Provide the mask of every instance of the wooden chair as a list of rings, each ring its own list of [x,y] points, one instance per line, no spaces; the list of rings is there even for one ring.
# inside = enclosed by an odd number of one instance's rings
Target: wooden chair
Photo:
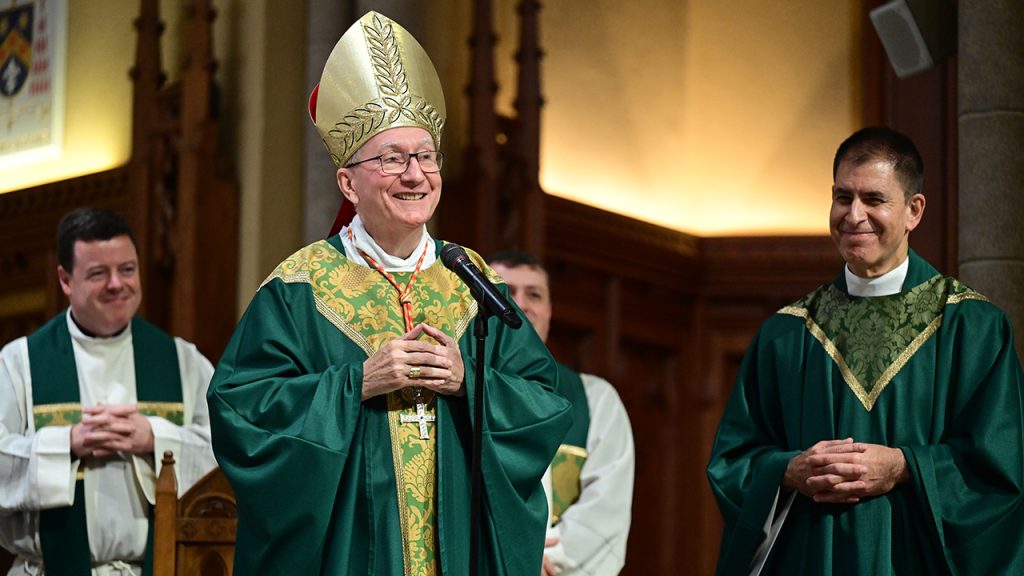
[[[154,576],[230,576],[233,571],[234,547],[237,528],[237,509],[235,496],[226,478],[218,467],[200,480],[178,500],[173,454],[169,451],[163,454],[162,467],[157,483],[156,505],[154,512],[154,541],[153,546]]]

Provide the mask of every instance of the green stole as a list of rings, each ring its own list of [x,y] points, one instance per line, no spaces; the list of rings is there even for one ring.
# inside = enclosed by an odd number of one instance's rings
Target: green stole
[[[557,362],[558,374],[558,383],[557,392],[572,403],[573,424],[551,462],[552,507],[550,524],[555,526],[560,520],[562,515],[578,498],[581,491],[580,478],[582,467],[588,455],[586,448],[590,422],[589,406],[580,374]]]
[[[46,426],[73,425],[81,420],[80,394],[76,363],[66,317],[71,311],[64,311],[27,338],[32,386],[33,416],[36,430]],[[174,338],[136,316],[132,321],[132,336],[136,378],[136,392],[140,414],[163,416],[180,425],[183,421],[182,388]],[[39,535],[45,572],[50,576],[91,575],[92,562],[88,538],[84,489],[84,479],[81,475],[76,483],[74,503],[70,506],[40,511]],[[152,521],[146,550],[145,575],[152,572]]]

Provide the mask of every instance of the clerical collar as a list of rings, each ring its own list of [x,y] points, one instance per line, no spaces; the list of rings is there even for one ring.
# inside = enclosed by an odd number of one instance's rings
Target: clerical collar
[[[372,238],[363,225],[358,212],[349,225],[343,228],[339,233],[345,252],[346,257],[351,261],[359,265],[370,267],[359,251],[361,250],[376,261],[386,272],[411,272],[416,269],[419,258],[423,252],[426,244],[433,242],[426,230],[426,226],[422,226],[422,236],[417,246],[412,252],[408,258],[401,258],[389,254]],[[421,265],[421,269],[429,268],[436,260],[435,250],[428,249]],[[352,233],[351,238],[348,232],[351,228]]]
[[[851,296],[864,297],[870,297],[885,296],[900,293],[909,268],[909,256],[902,263],[892,270],[876,278],[863,278],[856,275],[851,271],[848,265],[844,269],[848,292]]]
[[[98,335],[82,326],[74,317],[69,307],[67,315],[69,331],[73,336],[80,336],[91,339],[102,341],[111,341],[125,334],[131,324],[130,322],[122,329],[111,335],[106,337]]]

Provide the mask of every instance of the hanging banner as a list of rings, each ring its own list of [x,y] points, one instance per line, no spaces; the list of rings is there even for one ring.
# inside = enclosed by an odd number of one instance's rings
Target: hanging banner
[[[63,140],[66,21],[66,0],[0,0],[0,169],[20,164],[59,156]]]

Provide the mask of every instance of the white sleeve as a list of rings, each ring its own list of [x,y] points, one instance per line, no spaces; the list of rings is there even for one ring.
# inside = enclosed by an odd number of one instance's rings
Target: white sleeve
[[[75,478],[79,462],[71,458],[69,426],[51,426],[35,432],[31,403],[32,393],[27,341],[24,337],[11,342],[0,351],[0,514],[68,506],[73,503]]]
[[[192,343],[176,337],[175,341],[182,383],[184,406],[184,425],[179,426],[161,417],[148,417],[154,433],[154,451],[151,462],[149,458],[134,457],[136,476],[147,499],[151,504],[155,503],[155,491],[156,479],[162,466],[162,456],[165,451],[171,451],[174,455],[179,497],[217,465],[212,450],[206,394],[214,369],[211,364]]]
[[[631,518],[635,456],[632,432],[627,412],[613,386],[604,379],[581,373],[590,411],[590,425],[587,441],[588,456],[581,470],[581,490],[579,499],[562,514],[561,521],[547,533],[559,537],[559,544],[545,549],[545,556],[554,563],[560,574],[614,575],[619,573],[625,562],[626,547]]]

